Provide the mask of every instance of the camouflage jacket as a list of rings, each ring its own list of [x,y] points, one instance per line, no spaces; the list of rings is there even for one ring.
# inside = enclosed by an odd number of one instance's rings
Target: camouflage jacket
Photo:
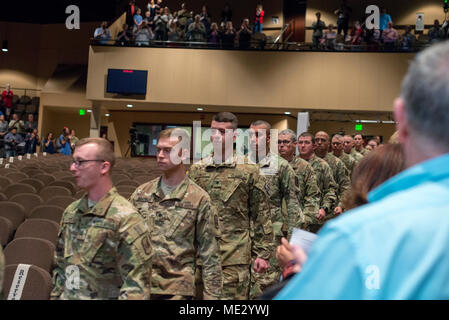
[[[344,164],[347,170],[348,170],[349,177],[350,179],[354,166],[355,168],[356,161],[353,157],[343,151],[339,158],[335,154],[334,156],[341,160]]]
[[[51,294],[51,299],[142,299],[146,300],[150,298],[152,250],[149,231],[146,222],[131,204],[117,192],[114,187],[89,210],[87,195],[69,205],[64,212],[59,233],[59,238],[55,254],[55,260],[56,266],[53,272],[53,290]]]
[[[333,209],[336,203],[337,199],[337,186],[333,177],[332,170],[325,160],[320,158],[313,154],[311,158],[308,162],[313,168],[317,178],[317,184],[320,189],[321,193],[321,197],[319,207],[328,209],[328,215],[332,214],[331,210]],[[315,219],[316,224],[323,224],[324,222]]]
[[[357,165],[357,163],[363,158],[363,155],[358,152],[353,148],[352,150],[351,148],[351,153],[348,155],[352,156],[355,160]]]
[[[337,185],[337,200],[334,207],[332,209],[337,206],[342,206],[341,202],[344,196],[351,188],[351,184],[348,170],[342,161],[336,157],[331,153],[327,153],[324,159],[329,165],[332,170],[334,180]]]
[[[303,213],[300,206],[300,195],[299,184],[294,171],[287,161],[278,155],[269,152],[267,156],[257,163],[260,169],[259,173],[264,176],[267,182],[266,189],[269,196],[274,235],[277,236],[290,236],[294,227],[300,228],[304,220]],[[282,210],[282,201],[285,201],[286,211]]]
[[[317,182],[317,178],[315,173],[311,165],[307,161],[303,159],[296,155],[290,163],[296,174],[299,185],[300,195],[300,204],[303,211],[306,224],[312,224],[316,223],[316,216],[320,208],[321,192],[318,186]]]
[[[354,150],[363,156],[365,156],[368,152],[369,154],[369,150],[365,149],[367,148],[361,147],[363,148],[359,151],[354,148]]]
[[[223,266],[243,264],[251,264],[251,257],[258,257],[268,260],[274,250],[274,238],[271,220],[270,207],[266,190],[266,179],[259,174],[259,168],[255,165],[237,163],[237,156],[234,155],[232,161],[215,164],[212,156],[207,157],[201,161],[191,166],[188,176],[209,193],[213,204],[217,209],[219,218],[220,236],[220,247]]]
[[[211,206],[210,196],[187,176],[169,195],[164,195],[161,186],[161,177],[139,186],[130,198],[131,202],[148,222],[154,252],[153,261],[151,293],[155,294],[191,296],[195,296],[195,282],[196,256],[201,262],[204,287],[203,298],[208,299],[217,299],[221,296],[222,284],[222,275],[219,249],[218,244],[218,218],[215,207]]]

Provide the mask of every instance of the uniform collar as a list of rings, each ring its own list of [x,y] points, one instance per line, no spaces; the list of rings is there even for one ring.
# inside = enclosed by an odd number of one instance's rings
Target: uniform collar
[[[449,178],[449,153],[444,155],[431,159],[416,165],[400,173],[387,181],[369,193],[368,198],[369,202],[379,201],[393,193],[409,189],[426,182],[434,182]]]
[[[187,188],[189,184],[189,179],[187,175],[186,175],[179,185],[168,195],[164,195],[164,194],[161,187],[162,176],[158,177],[157,183],[154,183],[150,191],[150,196],[155,196],[159,198],[164,200],[175,199],[182,200],[187,192]]]
[[[212,152],[211,155],[203,159],[203,161],[207,168],[208,167],[216,167],[214,168],[223,167],[229,167],[231,168],[236,167],[237,160],[237,156],[235,150],[232,157],[232,159],[228,157],[228,160],[223,162],[219,164],[214,163],[213,154]]]
[[[81,213],[85,215],[88,214],[92,214],[98,216],[105,216],[106,213],[115,197],[116,196],[118,195],[117,188],[113,187],[97,202],[93,208],[89,209],[88,206],[88,194],[85,195],[80,201],[77,208]]]

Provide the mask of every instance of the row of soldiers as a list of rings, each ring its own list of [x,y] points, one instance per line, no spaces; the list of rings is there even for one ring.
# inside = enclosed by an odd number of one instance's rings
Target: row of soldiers
[[[328,153],[330,140],[326,132],[319,132],[314,136],[306,132],[298,136],[291,130],[281,131],[278,136],[278,150],[270,150],[270,124],[261,120],[251,123],[249,139],[252,152],[242,157],[225,147],[230,135],[233,140],[239,122],[233,113],[223,112],[215,115],[211,123],[213,151],[211,155],[192,165],[187,174],[183,162],[190,156],[187,149],[177,148],[181,129],[168,129],[161,132],[157,146],[157,164],[163,173],[161,177],[139,186],[128,201],[119,195],[113,186],[110,175],[115,159],[111,144],[101,138],[86,138],[77,143],[70,169],[74,174],[79,187],[88,191],[84,197],[68,206],[63,215],[55,257],[51,299],[242,299],[256,298],[268,287],[280,281],[281,270],[275,258],[275,251],[282,238],[289,238],[294,227],[317,232],[325,222],[343,212],[341,201],[350,186],[350,172],[366,151],[352,137],[335,135],[332,139],[333,153]],[[260,153],[262,145],[267,152]],[[300,155],[295,156],[297,147]]]

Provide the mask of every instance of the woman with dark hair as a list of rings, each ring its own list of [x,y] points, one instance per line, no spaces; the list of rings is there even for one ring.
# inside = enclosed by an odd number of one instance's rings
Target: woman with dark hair
[[[53,133],[49,132],[51,133],[48,133],[47,137],[43,142],[43,152],[50,153],[48,154],[53,154],[55,153],[55,149],[53,137]]]
[[[57,148],[59,153],[66,155],[71,155],[71,151],[69,135],[70,133],[69,128],[65,127],[64,127],[61,134],[57,140],[56,142],[56,146]]]

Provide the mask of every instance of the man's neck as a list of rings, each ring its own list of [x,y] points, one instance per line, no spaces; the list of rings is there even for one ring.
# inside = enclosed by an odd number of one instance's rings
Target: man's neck
[[[184,179],[186,174],[185,170],[184,165],[180,165],[170,170],[165,171],[163,174],[162,179],[165,184],[172,187],[179,185]]]
[[[347,150],[343,151],[347,154],[351,154],[352,150],[352,149],[348,152],[345,151]]]
[[[318,157],[323,158],[326,156],[327,152],[324,151],[324,152],[315,151],[315,153]]]
[[[311,153],[307,155],[300,154],[300,157],[305,160],[308,161],[309,161],[313,158],[314,154],[315,153]]]
[[[359,152],[363,150],[363,146],[355,146],[355,150]]]
[[[292,154],[288,154],[283,156],[282,157],[289,162],[293,161],[294,157],[294,153],[290,153]]]
[[[113,184],[109,176],[105,176],[99,180],[96,184],[95,186],[88,190],[88,197],[91,201],[96,202],[97,202],[112,189],[113,185]]]
[[[343,152],[341,149],[340,151],[334,150],[333,153],[334,157],[335,156],[339,158],[342,154]]]

